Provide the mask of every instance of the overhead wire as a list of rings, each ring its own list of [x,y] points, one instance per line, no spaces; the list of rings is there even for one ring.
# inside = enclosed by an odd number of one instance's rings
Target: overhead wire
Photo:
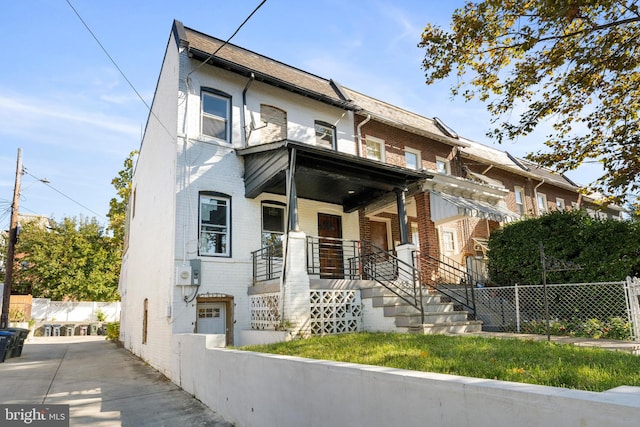
[[[46,182],[42,179],[41,179],[30,173],[27,169],[23,167],[23,173],[28,175],[48,186],[50,188],[74,203],[92,213],[105,220],[108,220],[104,215],[100,214],[88,207],[77,201],[61,191],[52,186],[50,183]]]

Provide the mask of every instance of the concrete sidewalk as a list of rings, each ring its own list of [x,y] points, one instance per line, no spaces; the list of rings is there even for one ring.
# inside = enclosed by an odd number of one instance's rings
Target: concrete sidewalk
[[[5,363],[0,363],[0,403],[43,404],[70,404],[70,426],[87,426],[106,427],[125,426],[129,427],[148,426],[228,426],[232,425],[178,387],[164,376],[128,352],[101,336],[79,336],[75,337],[36,337],[26,343],[21,357],[7,359]]]

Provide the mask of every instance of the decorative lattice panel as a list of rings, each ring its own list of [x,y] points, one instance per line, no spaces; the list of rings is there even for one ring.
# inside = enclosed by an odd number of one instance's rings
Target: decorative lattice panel
[[[250,296],[251,328],[257,330],[261,330],[265,329],[270,330],[274,330],[280,325],[279,300],[279,293],[270,293],[266,294],[254,295]]]
[[[311,333],[314,335],[334,334],[352,332],[357,332],[361,323],[362,307],[359,292],[355,290],[312,290],[310,294],[311,324]]]

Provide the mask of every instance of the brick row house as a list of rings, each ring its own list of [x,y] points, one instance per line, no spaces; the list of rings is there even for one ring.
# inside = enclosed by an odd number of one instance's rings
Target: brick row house
[[[120,284],[122,300],[121,337],[126,347],[164,372],[171,372],[174,334],[208,334],[212,345],[241,345],[310,335],[364,330],[434,332],[479,330],[482,323],[475,319],[468,288],[487,281],[485,262],[490,232],[508,222],[554,209],[596,208],[596,200],[582,196],[572,181],[503,152],[461,137],[439,119],[424,117],[344,87],[332,80],[320,77],[201,33],[174,21],[134,174]],[[619,215],[619,211],[609,210],[600,214]]]

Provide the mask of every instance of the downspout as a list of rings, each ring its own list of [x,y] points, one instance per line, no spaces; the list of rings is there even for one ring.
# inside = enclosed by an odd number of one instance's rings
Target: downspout
[[[361,151],[362,135],[361,130],[363,126],[371,120],[371,115],[367,113],[367,118],[363,121],[357,126],[357,141],[356,154],[359,158],[361,155]]]
[[[545,183],[545,179],[542,179],[542,181],[534,187],[533,191],[534,195],[534,202],[536,209],[537,215],[540,216],[540,209],[537,196],[538,196],[537,191],[538,188]]]
[[[244,135],[243,148],[246,148],[248,145],[250,134],[250,132],[247,132],[246,121],[246,108],[247,110],[246,94],[255,77],[254,73],[252,72],[248,81],[243,90],[242,95],[242,101],[243,105],[241,119],[242,117],[242,127]]]

